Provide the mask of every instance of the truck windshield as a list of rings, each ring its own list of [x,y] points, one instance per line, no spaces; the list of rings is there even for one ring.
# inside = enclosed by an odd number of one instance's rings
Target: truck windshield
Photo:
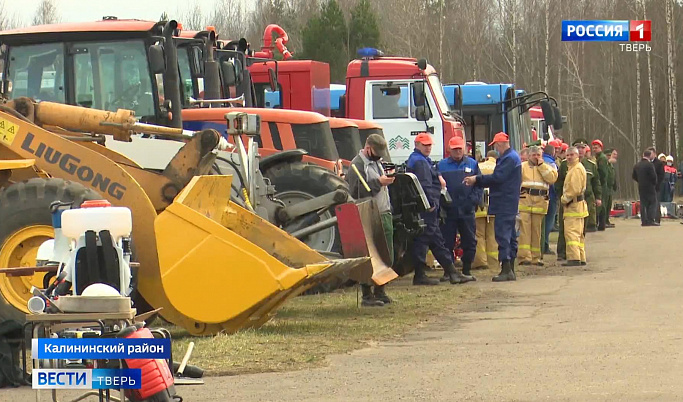
[[[342,128],[338,128],[332,129],[332,132],[337,151],[341,159],[352,160],[357,155],[362,146],[360,140],[359,130],[355,127],[344,127]]]
[[[297,147],[306,150],[310,156],[327,160],[336,161],[339,157],[335,144],[329,123],[325,121],[326,122],[307,124],[292,124],[292,129],[295,141]]]
[[[445,94],[443,87],[438,76],[436,75],[429,75],[428,80],[433,92],[437,103],[439,108],[443,114],[450,114],[450,110]]]

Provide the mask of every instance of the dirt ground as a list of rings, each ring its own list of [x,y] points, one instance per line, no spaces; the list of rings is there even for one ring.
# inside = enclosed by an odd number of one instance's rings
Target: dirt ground
[[[302,371],[205,378],[205,386],[177,386],[178,393],[187,401],[366,401],[375,400],[570,401],[683,400],[683,309],[683,277],[681,273],[680,240],[683,236],[683,226],[676,221],[663,223],[661,227],[640,228],[639,221],[617,219],[615,229],[587,235],[588,267],[577,268],[559,267],[550,256],[548,268],[519,269],[518,282],[498,284],[490,282],[490,277],[480,277],[477,283],[462,285],[496,289],[496,297],[471,301],[456,313],[445,317],[427,328],[420,328],[399,341],[378,344],[349,354],[331,357],[327,367]],[[0,391],[1,402],[34,399],[32,390],[26,388]]]

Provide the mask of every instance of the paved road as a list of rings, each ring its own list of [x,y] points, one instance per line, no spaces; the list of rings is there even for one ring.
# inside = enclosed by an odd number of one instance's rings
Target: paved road
[[[562,272],[549,267],[550,275],[527,277],[514,283],[494,284],[482,278],[474,286],[504,289],[508,294],[500,299],[479,301],[469,311],[449,318],[428,332],[414,333],[402,342],[383,344],[346,355],[331,357],[329,367],[288,373],[276,373],[205,379],[207,385],[200,387],[180,387],[179,391],[186,401],[374,401],[378,400],[567,401],[683,401],[683,311],[683,275],[679,257],[683,226],[669,222],[660,227],[641,228],[637,222],[617,220],[617,229],[590,234],[587,242],[589,265],[574,272]],[[20,394],[2,391],[0,398]]]

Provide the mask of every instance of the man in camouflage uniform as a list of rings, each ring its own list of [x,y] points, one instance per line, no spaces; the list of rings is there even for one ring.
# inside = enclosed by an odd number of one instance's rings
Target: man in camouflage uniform
[[[615,226],[610,220],[610,213],[612,209],[612,199],[613,195],[618,189],[616,170],[615,165],[618,153],[616,149],[604,153],[609,156],[608,162],[608,166],[606,183],[603,187],[603,197],[606,213],[606,228],[614,228]]]
[[[591,144],[602,188],[602,196],[601,200],[605,200],[597,209],[597,231],[604,231],[606,227],[606,218],[609,211],[606,210],[607,206],[608,186],[607,179],[609,167],[608,159],[604,152],[603,153],[604,146],[601,140],[595,138]]]

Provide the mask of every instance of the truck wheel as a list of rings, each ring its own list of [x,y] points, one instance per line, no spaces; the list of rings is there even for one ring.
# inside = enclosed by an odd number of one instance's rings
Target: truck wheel
[[[278,164],[261,173],[275,186],[275,196],[287,205],[292,205],[341,189],[348,189],[347,183],[341,178],[326,169],[314,164],[301,162]],[[313,234],[302,240],[310,247],[316,250],[324,252],[342,253],[340,238],[337,225]],[[330,208],[320,216],[321,220],[329,219],[334,216],[334,208]]]
[[[35,178],[6,187],[0,191],[0,267],[35,266],[37,250],[43,242],[55,237],[49,207],[53,201],[73,202],[78,207],[84,200],[99,199],[103,198],[99,194],[78,183],[54,178],[45,179]],[[25,321],[24,314],[29,313],[26,304],[31,296],[30,292],[31,286],[42,287],[45,273],[37,273],[32,276],[20,276],[12,277],[0,273],[0,320],[13,319],[21,322]]]

